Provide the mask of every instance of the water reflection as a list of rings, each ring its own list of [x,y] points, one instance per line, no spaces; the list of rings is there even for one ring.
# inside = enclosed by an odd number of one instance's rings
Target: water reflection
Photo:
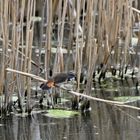
[[[87,139],[92,140],[94,137],[94,129],[92,121],[93,120],[89,117],[91,116],[78,116],[80,117],[76,117],[68,119],[54,119],[50,118],[46,119],[46,117],[43,117],[39,118],[41,123],[47,125],[40,125],[40,132],[42,132],[41,134],[41,138],[45,140],[45,139],[54,140],[61,140],[65,139],[76,140],[83,140]],[[46,130],[44,134],[43,131],[45,130]]]
[[[0,120],[0,140],[139,140],[140,138],[140,119],[136,118],[140,115],[138,111],[120,108],[106,104],[93,101],[92,103],[91,101],[92,110],[90,114],[86,114],[67,119],[58,119],[46,117],[43,113],[38,114],[34,114],[30,117],[18,117],[14,115],[6,118],[5,120],[1,119]],[[107,98],[109,93],[104,91],[105,90],[99,91],[94,94],[99,97],[106,98]],[[136,91],[130,91],[132,92],[125,90],[128,92],[127,94],[135,95]],[[135,103],[133,104],[139,106],[139,102]],[[123,94],[121,93],[115,93],[111,93],[115,95],[118,94]]]

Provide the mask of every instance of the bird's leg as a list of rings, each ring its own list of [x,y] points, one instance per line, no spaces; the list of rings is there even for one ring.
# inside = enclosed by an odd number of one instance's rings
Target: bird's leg
[[[53,109],[54,107],[54,102],[53,95],[51,93],[50,96],[51,100],[50,98],[51,102],[51,105]]]
[[[50,107],[50,98],[47,92],[46,98],[47,100],[47,105],[49,109]]]
[[[39,103],[42,104],[43,103],[43,99],[44,97],[45,91],[43,91],[40,98]]]
[[[54,105],[52,92],[52,89],[51,89],[46,92],[48,92],[47,95],[47,104],[49,108],[52,107],[53,109]]]

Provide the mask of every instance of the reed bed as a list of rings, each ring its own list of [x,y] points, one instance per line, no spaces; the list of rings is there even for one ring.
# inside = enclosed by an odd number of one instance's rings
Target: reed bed
[[[54,74],[58,72],[69,71],[73,70],[77,76],[77,86],[75,90],[79,93],[80,87],[80,75],[85,67],[87,71],[87,81],[85,91],[86,94],[90,95],[91,91],[93,74],[96,70],[97,66],[104,64],[101,73],[103,73],[111,68],[112,66],[116,68],[120,65],[121,75],[123,75],[125,67],[131,63],[131,55],[129,51],[132,43],[131,40],[133,36],[138,37],[138,46],[140,42],[140,31],[137,33],[133,33],[133,27],[136,22],[139,22],[139,16],[140,12],[137,8],[137,2],[134,7],[132,1],[124,0],[113,1],[111,0],[106,1],[102,0],[89,0],[91,1],[83,0],[45,0],[44,2],[40,2],[40,0],[6,0],[8,1],[2,0],[0,2],[0,50],[1,48],[0,59],[0,104],[1,110],[7,114],[10,109],[9,105],[12,101],[12,96],[16,93],[18,97],[19,106],[22,111],[27,110],[30,112],[32,107],[30,101],[32,81],[30,77],[23,76],[22,73],[18,73],[6,71],[7,68],[31,74],[34,66],[38,70],[37,75],[40,76],[39,69],[44,69],[43,78],[48,79],[49,77],[49,71],[51,68]],[[27,106],[25,110],[23,105],[25,93],[27,93]],[[51,50],[56,47],[56,52],[53,54]],[[39,55],[38,61],[35,61],[35,56]],[[39,52],[37,55],[34,51],[39,48]],[[34,43],[38,36],[38,44]],[[45,49],[44,58],[42,53]],[[64,54],[64,49],[66,49],[66,54]],[[135,67],[134,63],[131,67]],[[40,28],[37,31],[36,27]],[[39,17],[42,20],[38,20]]]

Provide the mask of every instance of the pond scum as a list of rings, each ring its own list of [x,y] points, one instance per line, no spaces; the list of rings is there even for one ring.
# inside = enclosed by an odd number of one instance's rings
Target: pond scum
[[[127,0],[118,0],[114,1],[110,0],[46,0],[42,1],[38,0],[0,0],[0,115],[8,115],[12,110],[14,104],[17,103],[20,110],[20,112],[32,112],[32,87],[35,86],[37,93],[37,88],[40,82],[45,82],[53,75],[57,73],[73,71],[76,75],[76,86],[71,93],[75,93],[76,97],[80,91],[81,93],[81,83],[85,83],[85,87],[82,91],[85,98],[96,99],[94,98],[90,98],[93,82],[102,85],[102,81],[108,76],[110,78],[115,78],[119,80],[123,80],[127,77],[134,79],[135,81],[136,88],[138,88],[139,82],[139,59],[140,31],[140,12],[138,9],[140,5],[139,1]],[[15,93],[18,99],[15,103],[12,99]],[[26,108],[24,108],[26,103]]]

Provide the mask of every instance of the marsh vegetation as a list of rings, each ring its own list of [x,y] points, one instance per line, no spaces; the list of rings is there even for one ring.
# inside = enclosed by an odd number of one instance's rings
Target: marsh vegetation
[[[0,138],[5,139],[10,139],[6,135],[10,130],[10,136],[19,140],[24,137],[27,139],[48,139],[52,140],[73,139],[79,140],[90,139],[109,139],[113,136],[117,139],[132,139],[136,136],[139,140],[140,114],[140,98],[139,94],[140,62],[140,4],[139,0],[118,0],[116,1],[108,0],[20,0],[1,0],[0,3],[0,129]],[[16,130],[20,133],[21,129],[30,125],[28,136],[24,132],[21,137]],[[56,136],[52,135],[56,130],[60,134]],[[13,127],[12,132],[10,129],[11,122]],[[108,131],[112,132],[112,134],[107,135]],[[36,132],[32,131],[33,126]],[[48,116],[49,112],[53,113]],[[44,127],[47,132],[43,131]],[[61,122],[63,119],[65,122]],[[6,131],[2,133],[4,131],[4,127]],[[63,132],[60,130],[66,130]]]

